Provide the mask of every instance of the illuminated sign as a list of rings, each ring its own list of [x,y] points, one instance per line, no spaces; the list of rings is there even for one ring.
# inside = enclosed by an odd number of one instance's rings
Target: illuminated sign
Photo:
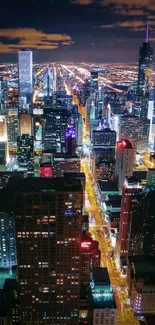
[[[88,242],[89,241],[85,241],[81,243],[81,248],[84,249],[89,249],[91,246],[91,242],[90,241]]]

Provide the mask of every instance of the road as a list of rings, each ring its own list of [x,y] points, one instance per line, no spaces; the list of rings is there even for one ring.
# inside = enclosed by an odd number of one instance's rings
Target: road
[[[89,168],[89,161],[82,157],[81,162],[81,172],[84,172],[86,176],[86,195],[88,199],[86,202],[86,210],[89,216],[93,216],[94,222],[93,226],[90,223],[90,232],[93,238],[99,242],[99,247],[101,251],[101,266],[107,267],[109,275],[113,289],[117,307],[117,325],[139,325],[139,321],[134,316],[131,307],[127,304],[128,300],[127,292],[126,287],[126,279],[122,278],[119,271],[116,266],[114,257],[111,257],[111,253],[114,252],[110,242],[110,237],[105,239],[105,229],[103,232],[103,226],[104,222],[103,218],[103,214],[97,201],[95,191],[94,181],[92,177],[92,174]],[[89,133],[84,126],[83,135],[85,141],[89,141]],[[74,102],[78,103],[78,99],[75,99],[74,95]],[[81,108],[79,111],[81,112]],[[92,219],[92,217],[89,218]]]

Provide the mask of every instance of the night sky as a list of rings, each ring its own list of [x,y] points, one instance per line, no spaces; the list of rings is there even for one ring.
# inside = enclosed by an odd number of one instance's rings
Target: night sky
[[[143,41],[145,36],[146,22],[150,24],[152,45],[155,49],[155,0],[37,0],[2,0],[0,7],[0,62],[17,62],[17,51],[24,47],[34,50],[34,62],[57,61],[76,61],[105,62],[129,62],[138,60],[138,48]]]

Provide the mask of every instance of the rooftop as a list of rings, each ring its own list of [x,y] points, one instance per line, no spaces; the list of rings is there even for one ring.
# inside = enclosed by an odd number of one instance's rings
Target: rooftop
[[[19,178],[13,179],[15,178],[11,177],[8,182],[7,189],[13,189],[13,190],[22,192],[26,191],[31,192],[50,191],[74,191],[74,192],[78,191],[82,192],[82,188],[81,181],[78,179],[72,179],[59,177],[57,178],[38,178],[34,177],[28,178]]]
[[[108,272],[106,267],[95,267],[97,268],[93,268],[93,280],[95,285],[108,285],[106,284],[110,285],[110,280]]]
[[[107,192],[112,191],[110,192],[117,191],[119,192],[117,183],[114,182],[100,181],[99,180],[98,184],[102,192],[106,192],[107,190]]]

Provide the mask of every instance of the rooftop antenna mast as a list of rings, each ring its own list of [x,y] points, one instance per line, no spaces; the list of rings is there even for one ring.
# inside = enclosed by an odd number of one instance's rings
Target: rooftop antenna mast
[[[147,24],[146,35],[146,43],[149,43],[149,24]]]

